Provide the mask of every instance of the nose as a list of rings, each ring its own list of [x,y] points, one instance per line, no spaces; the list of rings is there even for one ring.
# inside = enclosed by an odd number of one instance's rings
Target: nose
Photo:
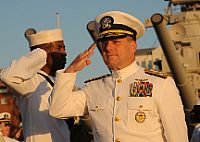
[[[113,48],[113,42],[109,40],[108,40],[105,46],[106,51],[110,51],[113,50],[114,46]]]
[[[67,51],[64,50],[63,53],[66,57],[67,55]]]
[[[60,53],[64,54],[63,55],[67,56],[67,50],[66,52],[65,47],[64,47],[60,49]]]

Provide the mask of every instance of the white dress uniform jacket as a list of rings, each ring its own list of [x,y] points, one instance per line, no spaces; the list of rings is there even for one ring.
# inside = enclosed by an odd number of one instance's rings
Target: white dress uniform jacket
[[[52,117],[48,114],[49,112],[49,101],[51,92],[53,88],[45,78],[39,74],[36,74],[39,72],[46,75],[44,71],[39,71],[46,63],[46,52],[41,49],[37,49],[22,57],[18,60],[14,60],[9,67],[6,68],[2,71],[0,76],[2,81],[4,82],[14,89],[17,93],[17,99],[19,107],[21,111],[23,123],[24,132],[25,140],[27,142],[69,142],[69,131],[68,127],[64,121],[65,120],[60,120]]]
[[[5,136],[0,136],[4,139],[1,141],[1,138],[0,141],[1,142],[20,142],[12,138]]]
[[[146,74],[142,68],[141,68],[134,62],[133,64],[117,72],[113,72],[111,76],[107,76],[100,79],[91,81],[85,85],[85,87],[80,91],[72,91],[76,77],[76,73],[63,73],[63,70],[58,71],[57,74],[54,89],[52,96],[52,102],[50,105],[50,115],[58,118],[62,118],[77,115],[83,115],[89,113],[93,121],[92,127],[94,136],[94,142],[188,142],[187,134],[187,130],[183,108],[179,93],[173,80],[170,76],[166,79]]]

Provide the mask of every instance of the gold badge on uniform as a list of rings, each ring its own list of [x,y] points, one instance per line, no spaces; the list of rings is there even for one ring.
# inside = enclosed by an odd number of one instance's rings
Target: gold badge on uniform
[[[147,81],[149,79],[135,79],[137,80],[130,85],[130,96],[133,97],[152,97],[153,84]]]
[[[139,111],[135,114],[135,118],[136,122],[141,123],[143,123],[144,122],[146,118],[146,114],[142,111]]]

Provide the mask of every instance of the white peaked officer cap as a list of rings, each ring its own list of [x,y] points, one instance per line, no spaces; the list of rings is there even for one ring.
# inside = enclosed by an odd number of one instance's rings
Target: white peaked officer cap
[[[11,114],[7,112],[1,112],[0,115],[0,122],[3,122],[10,121],[11,117]]]
[[[33,33],[26,35],[26,37],[29,43],[29,47],[33,47],[34,46],[43,44],[52,42],[57,41],[62,41],[63,39],[62,30],[60,29],[54,29],[50,30],[46,30]]]
[[[143,24],[140,20],[133,16],[123,12],[119,11],[111,11],[100,14],[95,19],[95,20],[100,26],[98,30],[99,30],[99,40],[106,38],[122,37],[127,35],[131,36],[136,39],[140,38],[144,34],[145,28]]]

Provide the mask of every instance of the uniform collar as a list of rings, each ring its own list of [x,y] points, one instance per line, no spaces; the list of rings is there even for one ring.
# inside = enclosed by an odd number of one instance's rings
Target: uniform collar
[[[118,79],[119,78],[123,79],[127,77],[136,72],[139,68],[140,67],[136,64],[135,60],[131,65],[127,66],[127,67],[117,71],[113,71],[112,69],[112,74],[113,78]]]

